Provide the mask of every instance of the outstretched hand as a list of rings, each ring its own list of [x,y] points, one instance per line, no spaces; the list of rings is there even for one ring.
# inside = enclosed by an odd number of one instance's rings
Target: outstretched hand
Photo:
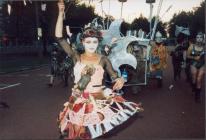
[[[200,60],[200,56],[196,56],[193,58],[197,61]]]
[[[123,87],[124,83],[124,79],[121,77],[122,78],[117,78],[115,81],[115,83],[113,87],[113,90],[119,90]]]
[[[74,85],[73,89],[72,87],[72,92],[73,96],[78,97],[81,95],[81,91],[78,89],[78,85]]]

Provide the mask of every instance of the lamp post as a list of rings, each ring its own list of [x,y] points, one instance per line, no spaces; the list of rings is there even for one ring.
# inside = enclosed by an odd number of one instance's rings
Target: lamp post
[[[109,8],[108,12],[107,25],[107,30],[109,27],[110,15],[110,4],[111,6],[110,0],[109,1]]]
[[[104,16],[103,3],[102,5],[103,1],[104,0],[100,0],[99,4],[100,2],[101,4],[101,9],[102,15],[103,21],[102,19],[103,25],[103,29],[105,29],[105,25]]]
[[[150,4],[150,13],[149,17],[150,27],[150,35],[151,37],[152,30],[152,26],[151,22],[152,24],[152,19],[153,7],[153,3],[155,3],[155,0],[146,0],[146,3]]]
[[[154,38],[154,37],[157,25],[159,19],[159,15],[160,13],[163,1],[164,0],[160,0],[159,3],[157,11],[157,15],[156,15],[154,24],[151,37],[150,38],[152,41]]]
[[[127,0],[119,0],[117,1],[121,2],[121,14],[120,18],[122,18],[123,5],[124,2],[127,2]]]

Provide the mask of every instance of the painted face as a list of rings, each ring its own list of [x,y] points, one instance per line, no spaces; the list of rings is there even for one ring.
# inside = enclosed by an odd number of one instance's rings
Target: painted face
[[[203,41],[203,36],[201,35],[197,35],[196,38],[196,42],[198,43],[202,43]]]
[[[98,46],[98,39],[95,37],[87,37],[83,40],[83,44],[85,48],[85,52],[92,53],[94,53],[96,50]]]

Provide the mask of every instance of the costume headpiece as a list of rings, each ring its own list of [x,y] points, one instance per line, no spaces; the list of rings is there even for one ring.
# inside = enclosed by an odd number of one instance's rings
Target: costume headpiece
[[[196,36],[196,42],[199,43],[204,43],[204,38],[205,40],[204,34],[202,32],[198,32]]]
[[[161,43],[163,41],[162,38],[162,34],[158,31],[155,36],[155,40],[157,43]]]
[[[204,34],[202,32],[198,32],[197,35],[204,37]]]
[[[81,39],[83,39],[87,37],[95,37],[99,39],[97,40],[102,40],[102,34],[100,30],[98,29],[100,28],[98,28],[92,24],[90,23],[87,25],[86,25],[81,35]]]

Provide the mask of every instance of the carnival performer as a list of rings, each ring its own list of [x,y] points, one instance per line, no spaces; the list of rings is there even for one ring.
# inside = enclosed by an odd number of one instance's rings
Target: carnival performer
[[[162,87],[163,75],[163,71],[167,66],[167,56],[168,58],[167,50],[165,46],[163,44],[162,36],[160,32],[157,32],[155,36],[155,42],[151,41],[150,44],[152,46],[151,51],[150,63],[150,67],[151,75],[155,77],[156,79],[157,77],[158,83],[158,87],[160,88]]]
[[[58,4],[59,12],[57,21],[56,26],[55,34],[59,43],[63,48],[68,55],[73,58],[74,64],[74,74],[75,78],[74,82],[75,84],[72,91],[69,101],[64,104],[64,108],[62,112],[60,112],[58,119],[58,123],[60,130],[61,134],[64,139],[92,139],[100,136],[113,129],[114,127],[119,125],[124,122],[136,113],[142,110],[141,105],[131,102],[127,101],[123,98],[121,96],[117,96],[114,91],[122,88],[124,84],[124,80],[122,77],[118,77],[117,73],[113,69],[109,59],[105,56],[95,53],[99,42],[101,38],[101,32],[94,28],[88,27],[84,30],[81,36],[82,45],[84,46],[85,52],[81,54],[79,54],[70,48],[72,47],[62,38],[63,20],[64,10],[65,8],[64,3],[60,2]],[[112,89],[104,87],[102,83],[104,71],[108,72],[114,84]]]
[[[196,42],[195,44],[191,44],[189,48],[188,49],[187,53],[187,57],[191,59],[191,64],[190,68],[192,76],[192,86],[194,92],[195,90],[195,101],[199,102],[200,100],[200,96],[202,81],[204,75],[205,67],[204,69],[205,61],[205,57],[204,59],[205,54],[204,47],[204,37],[203,33],[199,32],[196,36]]]
[[[174,81],[178,80],[177,79],[177,76],[180,80],[181,76],[182,65],[184,62],[183,53],[184,49],[182,44],[182,40],[181,38],[177,38],[177,44],[174,49],[175,50],[172,50],[170,54],[172,58],[173,71]]]

